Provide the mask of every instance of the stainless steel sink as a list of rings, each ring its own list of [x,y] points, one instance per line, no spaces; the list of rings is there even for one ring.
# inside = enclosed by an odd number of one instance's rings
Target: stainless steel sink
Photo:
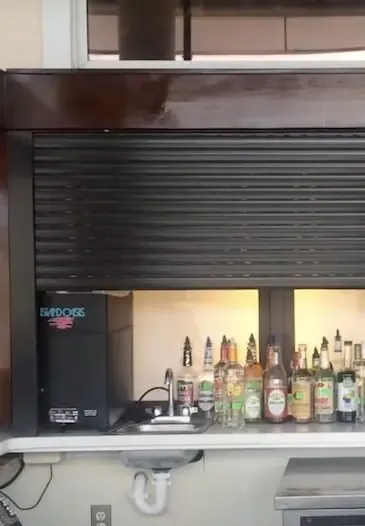
[[[143,434],[182,434],[203,433],[211,426],[211,422],[183,422],[149,421],[147,422],[128,424],[122,431],[126,433]]]
[[[188,423],[154,423],[142,423],[135,426],[138,430],[138,432],[143,433],[190,433],[195,431],[196,427],[194,424]]]

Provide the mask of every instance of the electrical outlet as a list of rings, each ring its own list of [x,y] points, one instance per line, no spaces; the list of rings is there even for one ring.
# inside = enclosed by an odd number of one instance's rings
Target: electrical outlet
[[[112,526],[111,511],[111,505],[91,505],[91,526]]]

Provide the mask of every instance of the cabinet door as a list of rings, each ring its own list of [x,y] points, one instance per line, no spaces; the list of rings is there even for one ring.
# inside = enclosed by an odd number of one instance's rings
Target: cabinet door
[[[309,287],[364,287],[365,280],[365,132],[317,130],[244,132],[237,130],[219,131],[144,131],[120,133],[35,134],[34,139],[34,197],[37,288],[45,290],[240,288],[270,286]]]

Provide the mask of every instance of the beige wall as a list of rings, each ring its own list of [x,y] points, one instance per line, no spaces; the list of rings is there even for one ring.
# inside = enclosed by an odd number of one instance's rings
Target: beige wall
[[[202,368],[204,344],[208,335],[212,339],[215,361],[219,358],[219,345],[223,334],[236,339],[239,351],[239,359],[244,361],[248,339],[252,331],[258,339],[258,294],[256,290],[236,291],[188,291],[138,292],[134,293],[134,330],[133,334],[134,350],[134,392],[136,399],[148,388],[163,383],[165,369],[171,366],[176,373],[182,362],[182,350],[185,337],[189,335],[193,349],[194,368],[198,371]],[[151,398],[161,399],[161,393],[151,393]]]
[[[38,68],[42,66],[42,23],[41,0],[0,0],[0,69],[13,68]]]

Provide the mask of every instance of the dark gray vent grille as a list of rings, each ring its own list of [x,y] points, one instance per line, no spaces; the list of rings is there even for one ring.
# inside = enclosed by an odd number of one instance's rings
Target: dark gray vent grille
[[[161,132],[146,131],[122,133],[35,134],[34,139],[34,184],[37,288],[50,290],[64,288],[75,290],[97,289],[190,288],[231,288],[266,286],[325,287],[361,287],[365,285],[365,132],[355,131],[248,132],[207,131]]]

